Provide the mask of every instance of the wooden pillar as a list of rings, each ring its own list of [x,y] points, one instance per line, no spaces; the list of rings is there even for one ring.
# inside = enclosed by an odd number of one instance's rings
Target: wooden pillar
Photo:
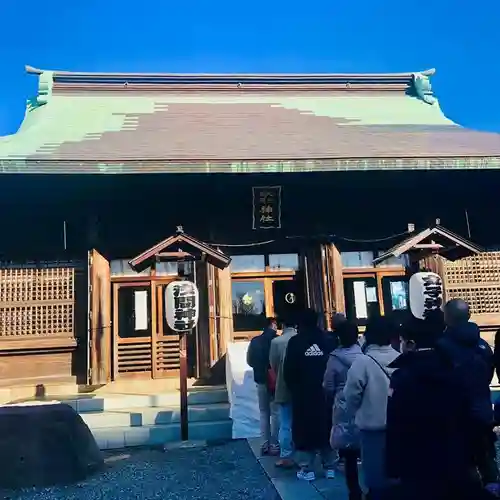
[[[97,251],[93,250],[90,254],[89,258],[90,286],[89,294],[90,306],[90,325],[89,338],[90,358],[89,376],[91,384],[105,384],[111,380],[111,295],[110,266],[108,261]]]
[[[210,376],[211,360],[211,351],[210,353],[211,344],[209,324],[209,278],[209,263],[199,261],[195,263],[196,267],[196,282],[199,292],[199,320],[196,328],[197,360],[197,377],[204,378]]]
[[[219,326],[216,314],[218,308],[217,297],[217,291],[216,276],[217,270],[214,265],[208,264],[207,270],[208,278],[208,299],[209,321],[208,325],[209,331],[210,347],[210,366],[212,367],[219,359],[218,336]]]
[[[329,314],[327,307],[328,304],[327,293],[328,286],[327,281],[325,254],[323,246],[318,244],[306,250],[304,256],[304,265],[305,263],[304,274],[305,292],[307,295],[307,301],[308,307],[315,310],[318,314],[321,328],[328,328]]]
[[[218,295],[217,299],[218,303],[218,308],[220,320],[219,339],[219,356],[221,357],[226,353],[228,343],[232,341],[233,327],[232,304],[232,294],[231,275],[230,266],[222,270],[220,268],[216,271],[218,283]]]
[[[343,267],[340,253],[336,246],[332,243],[327,245],[326,246],[327,265],[328,273],[329,289],[330,301],[330,308],[332,313],[345,313],[345,299],[343,279]]]

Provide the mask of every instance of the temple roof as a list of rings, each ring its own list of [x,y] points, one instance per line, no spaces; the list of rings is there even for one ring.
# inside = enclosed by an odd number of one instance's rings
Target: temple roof
[[[74,73],[41,70],[27,66],[27,72],[39,77],[39,94],[28,102],[25,118],[17,133],[0,139],[0,173],[127,173],[160,172],[285,172],[341,170],[374,170],[492,168],[500,168],[500,134],[473,131],[460,127],[444,116],[430,86],[433,70],[416,73],[379,74],[263,74],[259,75]]]

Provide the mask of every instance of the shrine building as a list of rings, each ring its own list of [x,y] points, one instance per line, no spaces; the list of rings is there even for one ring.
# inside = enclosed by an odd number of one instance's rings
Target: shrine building
[[[408,308],[408,278],[416,271],[427,268],[442,275],[446,297],[464,297],[486,336],[500,326],[500,235],[492,222],[500,217],[497,190],[500,180],[500,134],[465,129],[445,116],[431,87],[433,71],[385,74],[126,74],[49,71],[26,67],[27,72],[38,81],[38,93],[27,101],[25,117],[17,133],[0,138],[0,385],[69,381],[80,386],[102,384],[122,379],[176,377],[179,369],[179,339],[164,320],[164,288],[182,272],[197,283],[200,300],[199,324],[189,339],[188,354],[190,376],[208,380],[225,354],[228,343],[251,338],[263,329],[267,317],[281,316],[302,305],[316,308],[326,329],[333,312],[344,312],[362,328],[372,314],[393,315]]]

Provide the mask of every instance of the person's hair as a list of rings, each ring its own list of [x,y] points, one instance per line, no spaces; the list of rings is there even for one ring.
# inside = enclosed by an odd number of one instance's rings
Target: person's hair
[[[277,318],[273,317],[269,317],[267,318],[266,319],[266,326],[269,327],[273,326],[273,324],[277,324]]]
[[[402,328],[402,336],[404,340],[414,342],[417,348],[433,348],[443,333],[445,326],[443,312],[439,309],[429,311],[424,320],[418,319],[412,316],[409,319]]]
[[[358,329],[357,325],[353,322],[345,320],[336,326],[335,333],[338,338],[341,347],[347,348],[352,346],[357,343],[359,335]]]
[[[456,298],[457,299],[452,299],[445,304],[444,309],[445,316],[446,322],[449,326],[453,326],[463,324],[468,322],[470,318],[470,309],[468,303],[462,299]]]
[[[285,327],[295,327],[297,324],[297,320],[296,315],[290,312],[285,315],[284,315],[278,319],[280,319],[280,323]]]
[[[364,335],[367,345],[374,345],[385,346],[390,345],[393,339],[394,329],[390,320],[382,316],[377,315],[369,319]]]
[[[332,316],[331,320],[331,324],[332,330],[336,330],[341,324],[347,321],[347,320],[346,316],[342,313],[334,313]]]
[[[318,324],[318,314],[313,309],[307,308],[309,309],[305,309],[298,314],[297,323],[300,330],[308,330],[317,328]]]

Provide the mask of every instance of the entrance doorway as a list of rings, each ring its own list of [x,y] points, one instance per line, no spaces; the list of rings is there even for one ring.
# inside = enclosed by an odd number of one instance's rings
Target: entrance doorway
[[[399,314],[409,308],[408,283],[408,277],[402,273],[387,272],[387,274],[377,273],[368,273],[358,274],[354,276],[344,275],[344,286],[346,313],[347,318],[362,327],[366,325],[371,317],[377,315],[391,316]]]
[[[281,316],[288,314],[304,305],[304,292],[301,281],[295,276],[282,277],[242,278],[232,279],[232,288],[233,328],[233,340],[248,340],[261,333],[266,324],[266,318],[275,317],[279,320]]]
[[[272,282],[272,289],[274,309],[274,315],[279,319],[296,317],[296,313],[304,306],[304,290],[296,278],[291,280],[281,280]]]
[[[371,317],[380,314],[379,295],[377,288],[377,282],[375,276],[368,275],[365,277],[344,278],[344,288],[346,311],[346,315],[348,319],[355,322],[360,326],[365,326]]]
[[[177,376],[179,372],[179,336],[169,329],[163,314],[164,300],[164,291],[168,282],[146,281],[148,282],[113,283],[113,328],[114,332],[113,359],[113,367],[114,379],[127,377],[136,378],[157,378]]]

